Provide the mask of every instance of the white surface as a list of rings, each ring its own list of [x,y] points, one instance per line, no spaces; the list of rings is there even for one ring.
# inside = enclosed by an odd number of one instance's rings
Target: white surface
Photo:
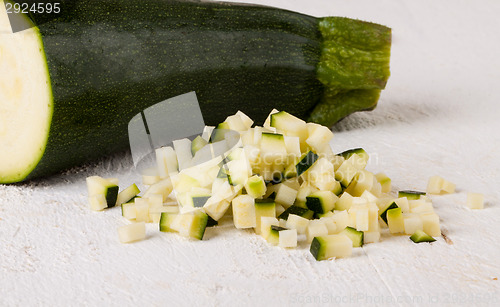
[[[127,245],[119,243],[116,228],[125,224],[118,208],[101,212],[91,212],[86,205],[85,177],[94,174],[120,178],[122,187],[128,186],[136,178],[130,168],[130,157],[117,156],[103,160],[96,166],[76,169],[51,179],[30,184],[0,186],[0,305],[158,305],[167,306],[203,304],[209,306],[271,305],[276,306],[302,305],[313,306],[323,302],[341,305],[423,305],[450,306],[460,304],[491,306],[500,304],[500,274],[498,233],[500,229],[500,136],[498,83],[500,79],[498,1],[482,1],[480,5],[472,1],[381,1],[269,0],[259,2],[316,15],[339,15],[382,23],[393,28],[392,75],[376,111],[353,115],[337,125],[332,143],[335,151],[362,146],[372,155],[368,170],[386,172],[392,179],[395,189],[425,189],[428,177],[437,174],[457,184],[457,194],[432,197],[444,230],[454,244],[447,244],[441,237],[433,244],[413,244],[406,236],[394,237],[383,235],[380,242],[355,249],[352,258],[316,262],[305,247],[289,250],[270,246],[251,232],[222,226],[206,231],[206,241],[190,242],[176,235],[159,233],[156,225],[147,225],[147,240]],[[473,211],[466,208],[466,195],[468,191],[485,193],[486,209]]]

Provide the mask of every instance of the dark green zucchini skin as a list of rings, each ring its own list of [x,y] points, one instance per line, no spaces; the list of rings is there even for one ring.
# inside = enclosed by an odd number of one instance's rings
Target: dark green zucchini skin
[[[324,98],[325,87],[316,75],[323,48],[322,34],[318,26],[320,19],[289,11],[268,7],[218,2],[166,0],[109,0],[103,1],[71,0],[71,9],[62,9],[60,17],[38,24],[45,51],[54,99],[54,109],[47,146],[40,162],[24,180],[48,175],[128,147],[128,121],[142,110],[165,99],[191,91],[196,91],[206,125],[213,125],[223,121],[229,115],[241,110],[261,124],[273,107],[306,119],[319,102],[329,108]],[[343,90],[335,88],[335,94]]]
[[[211,125],[221,122],[229,115],[241,110],[261,123],[273,107],[286,110],[303,117],[321,97],[324,88],[316,77],[315,69],[319,58],[321,41],[316,18],[272,8],[221,3],[158,0],[138,1],[134,0],[96,1],[73,0],[71,14],[62,13],[60,18],[39,25],[48,64],[54,99],[54,110],[47,147],[41,161],[27,179],[47,175],[89,160],[128,148],[128,121],[136,114],[149,106],[171,97],[191,91],[196,91],[206,124]]]

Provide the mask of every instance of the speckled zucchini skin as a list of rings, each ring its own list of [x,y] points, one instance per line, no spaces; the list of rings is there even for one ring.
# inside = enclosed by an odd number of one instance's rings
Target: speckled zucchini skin
[[[317,69],[324,45],[318,18],[274,8],[216,2],[205,2],[169,0],[115,0],[97,1],[71,0],[71,10],[63,10],[60,17],[39,25],[48,65],[54,99],[53,114],[48,143],[41,161],[26,179],[49,175],[72,166],[127,148],[128,144],[127,126],[130,119],[140,111],[165,99],[191,91],[196,91],[206,124],[214,125],[240,109],[261,124],[271,109],[285,110],[306,119],[321,100],[324,106],[325,82],[318,79]]]

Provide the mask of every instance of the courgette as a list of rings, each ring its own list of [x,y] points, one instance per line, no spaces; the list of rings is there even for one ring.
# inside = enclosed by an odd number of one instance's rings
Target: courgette
[[[220,122],[229,114],[241,110],[262,124],[271,106],[328,126],[355,111],[374,108],[389,76],[391,30],[385,26],[339,17],[318,18],[280,9],[261,6],[204,1],[152,0],[65,1],[61,5],[61,11],[56,18],[42,14],[27,16],[19,15],[28,26],[39,25],[11,35],[4,3],[0,0],[0,64],[3,68],[0,80],[0,183],[12,183],[48,175],[128,147],[127,125],[130,119],[144,109],[168,98],[191,91],[196,91],[205,122],[210,125]]]

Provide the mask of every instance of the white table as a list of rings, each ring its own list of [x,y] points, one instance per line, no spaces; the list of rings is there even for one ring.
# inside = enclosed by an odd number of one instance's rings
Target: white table
[[[500,304],[499,232],[500,228],[500,125],[498,117],[500,113],[500,2],[494,0],[477,2],[467,1],[352,0],[348,1],[318,0],[262,0],[253,2],[286,8],[314,15],[340,15],[389,25],[393,30],[391,69],[392,75],[375,111],[352,115],[334,127],[335,137],[331,145],[337,151],[362,146],[372,155],[368,169],[374,172],[385,171],[392,179],[394,189],[425,189],[428,177],[437,174],[457,184],[457,194],[432,197],[444,231],[454,244],[449,244],[440,237],[434,244],[414,244],[405,236],[383,236],[380,243],[370,244],[355,250],[353,258],[316,262],[306,248],[286,250],[270,246],[254,234],[224,226],[208,230],[204,242],[191,242],[177,236],[158,232],[156,225],[147,225],[148,240],[128,245],[118,243],[116,228],[125,224],[118,208],[96,213],[87,208],[84,177],[95,174],[120,178],[123,187],[138,179],[130,168],[129,156],[118,155],[104,159],[94,166],[78,168],[37,184],[0,185],[0,305],[151,305],[174,306],[183,304],[217,306],[271,305],[275,306],[332,304],[345,305],[420,305],[453,306],[459,304],[492,306]],[[468,191],[485,193],[487,207],[483,210],[471,211],[464,205]]]

